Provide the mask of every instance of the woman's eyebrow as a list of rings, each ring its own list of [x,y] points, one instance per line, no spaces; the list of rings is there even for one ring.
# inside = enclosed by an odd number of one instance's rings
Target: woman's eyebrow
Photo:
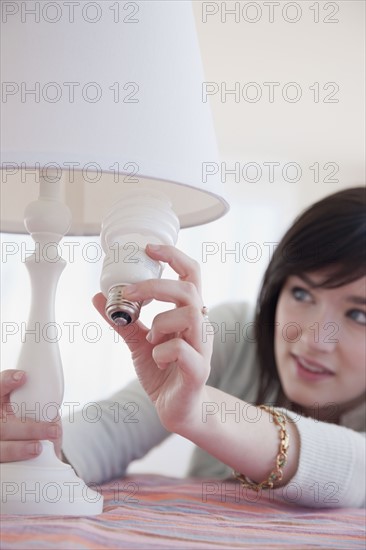
[[[366,305],[366,298],[361,296],[349,296],[345,298],[345,301],[360,305]]]
[[[300,275],[295,275],[308,285],[308,286],[313,287],[317,286],[315,282],[310,279],[311,278],[304,274],[298,274]]]
[[[352,295],[344,298],[345,301],[358,305],[366,305],[366,298],[365,296],[357,295]],[[307,275],[303,274],[299,275],[296,276],[300,278],[300,279],[304,281],[310,287],[314,288],[317,286]]]

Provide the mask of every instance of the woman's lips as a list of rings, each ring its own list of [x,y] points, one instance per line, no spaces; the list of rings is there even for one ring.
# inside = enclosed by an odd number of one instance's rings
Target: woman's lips
[[[304,357],[291,354],[295,362],[297,373],[301,378],[312,381],[321,380],[329,377],[335,375],[332,371],[323,365]]]

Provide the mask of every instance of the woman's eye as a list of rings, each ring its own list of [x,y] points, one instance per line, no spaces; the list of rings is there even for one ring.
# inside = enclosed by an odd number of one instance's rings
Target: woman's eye
[[[291,293],[295,300],[300,301],[310,301],[311,297],[309,292],[306,290],[300,287],[294,287],[291,289]]]
[[[351,310],[348,314],[349,317],[358,323],[364,325],[366,325],[366,312],[362,310]]]

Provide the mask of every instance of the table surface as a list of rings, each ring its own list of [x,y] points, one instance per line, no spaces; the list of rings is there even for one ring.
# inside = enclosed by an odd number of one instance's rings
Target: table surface
[[[300,507],[293,503],[275,502],[269,494],[258,495],[253,492],[244,492],[236,481],[170,478],[156,475],[138,474],[129,476],[103,485],[101,489],[105,500],[103,514],[93,517],[1,516],[1,549],[63,549],[107,549],[111,548],[135,550],[150,549],[240,549],[244,548],[277,549],[329,548],[347,550],[358,548],[365,550],[365,509],[320,509]]]

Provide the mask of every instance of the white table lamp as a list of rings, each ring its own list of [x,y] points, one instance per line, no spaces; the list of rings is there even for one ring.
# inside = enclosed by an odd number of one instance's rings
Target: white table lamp
[[[186,1],[101,2],[93,3],[79,0],[71,9],[71,3],[51,2],[45,11],[41,2],[8,2],[1,23],[2,105],[1,138],[1,232],[24,233],[24,223],[40,250],[51,242],[58,243],[64,235],[95,235],[100,233],[102,220],[115,202],[137,189],[136,201],[141,207],[144,195],[158,191],[168,198],[182,228],[208,222],[222,216],[228,209],[219,181],[206,183],[202,177],[204,162],[217,162],[218,158],[213,125],[208,105],[201,98],[203,74],[191,3]],[[43,441],[43,452],[39,457],[26,461],[1,464],[1,512],[13,514],[90,515],[102,513],[102,496],[86,486],[70,467],[57,459],[51,442]],[[27,341],[23,344],[17,368],[27,371],[28,382],[11,396],[17,414],[21,415],[22,409],[37,410],[37,419],[50,421],[59,410],[63,397],[63,371],[57,340],[48,339],[37,343]],[[51,262],[41,253],[37,262],[32,255],[26,261],[32,284],[32,302],[28,325],[52,323],[55,319],[54,306],[57,281],[65,265],[63,258]]]

